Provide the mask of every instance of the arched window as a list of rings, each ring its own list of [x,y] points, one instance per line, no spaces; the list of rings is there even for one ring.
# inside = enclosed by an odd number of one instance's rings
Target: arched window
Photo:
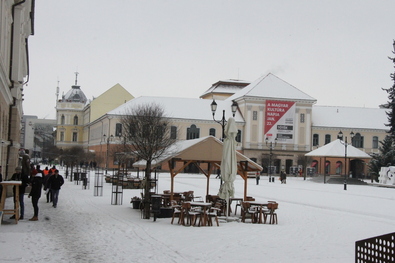
[[[74,116],[73,123],[74,125],[78,125],[78,116]]]
[[[193,124],[189,127],[191,128],[187,128],[187,140],[199,138],[200,134],[200,129],[196,127],[197,126]]]
[[[372,147],[374,149],[378,149],[379,145],[379,141],[377,136],[373,136]]]
[[[64,125],[65,123],[65,117],[63,114],[61,117],[61,125]]]
[[[325,144],[327,144],[331,142],[331,135],[330,134],[326,134],[325,137]]]
[[[313,146],[318,146],[319,144],[319,135],[318,134],[314,134],[313,137]]]
[[[352,145],[357,148],[364,148],[364,141],[363,143],[364,138],[360,133],[356,133],[354,137],[352,139]]]
[[[216,132],[215,128],[210,128],[209,131],[209,135],[214,136],[215,138]]]
[[[343,166],[342,168],[343,165],[341,161],[337,161],[336,164],[336,174],[340,175],[342,172],[342,170]]]

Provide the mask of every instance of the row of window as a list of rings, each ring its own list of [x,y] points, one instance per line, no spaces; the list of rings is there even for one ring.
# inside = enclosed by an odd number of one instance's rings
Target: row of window
[[[73,132],[72,135],[72,142],[77,142],[78,140],[78,134],[77,132]],[[65,139],[65,134],[62,130],[62,132],[60,132],[60,140],[62,143]]]
[[[187,127],[186,139],[188,140],[193,139],[200,138],[200,128],[193,124],[188,129]],[[177,126],[171,126],[170,131],[170,138],[173,139],[177,139]],[[121,136],[122,134],[122,124],[117,122],[115,132],[116,136]],[[209,135],[216,137],[216,129],[214,128],[210,128],[209,131]],[[241,142],[241,130],[238,130],[238,135],[237,133],[236,140],[237,142]]]
[[[73,121],[73,125],[78,125],[78,116],[74,116]],[[65,117],[63,114],[61,117],[61,123],[59,124],[64,125],[65,125]]]
[[[354,137],[350,140],[352,141],[352,146],[353,146],[357,148],[364,148],[364,137],[363,135],[362,137],[360,133],[356,133]],[[378,136],[373,136],[372,139],[372,148],[374,149],[378,149],[379,145],[379,141]],[[314,134],[313,137],[313,146],[319,146],[319,134]],[[324,144],[327,144],[331,142],[332,140],[330,133],[325,135],[325,140]]]

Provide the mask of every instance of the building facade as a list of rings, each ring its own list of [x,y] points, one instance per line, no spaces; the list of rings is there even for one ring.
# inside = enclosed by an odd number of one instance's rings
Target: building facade
[[[0,138],[1,142],[0,149],[0,164],[2,168],[3,179],[8,178],[14,173],[14,169],[18,164],[19,157],[18,152],[21,147],[20,143],[21,133],[21,121],[23,113],[22,103],[23,101],[23,91],[29,78],[28,41],[29,37],[34,34],[34,0],[19,1],[13,0],[4,0],[0,2]]]
[[[347,161],[347,174],[350,170],[356,178],[367,174],[367,164],[369,160],[346,160],[342,157],[323,160],[312,157],[306,158],[305,154],[336,139],[340,131],[347,137],[351,132],[355,135],[352,140],[353,145],[369,154],[378,152],[379,142],[386,137],[386,116],[385,109],[380,109],[322,106],[316,106],[317,100],[271,73],[251,83],[244,81],[239,82],[234,80],[216,82],[199,99],[189,98],[154,97],[142,97],[118,102],[118,106],[108,111],[102,111],[98,115],[95,103],[91,103],[85,107],[83,130],[83,145],[86,150],[95,153],[98,166],[114,168],[117,164],[116,152],[122,143],[122,128],[121,117],[139,104],[157,104],[164,108],[167,117],[172,124],[172,136],[178,140],[185,140],[198,138],[211,135],[218,138],[222,138],[222,125],[219,124],[223,117],[226,121],[232,114],[231,108],[233,103],[237,103],[237,110],[234,118],[238,127],[237,150],[258,163],[264,168],[265,173],[270,170],[277,174],[282,170],[289,174],[297,174],[301,168],[304,173],[333,174],[344,175]],[[110,93],[111,97],[124,98],[123,90],[113,89]],[[214,98],[216,102],[217,108],[214,117],[210,108]]]

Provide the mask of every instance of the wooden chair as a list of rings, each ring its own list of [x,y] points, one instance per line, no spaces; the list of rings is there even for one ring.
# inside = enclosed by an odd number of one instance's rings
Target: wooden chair
[[[177,217],[178,219],[178,224],[180,224],[181,220],[180,222],[182,210],[180,204],[179,206],[175,200],[172,200],[171,202],[171,206],[173,209],[173,214],[171,222],[171,224],[173,224],[174,218]]]
[[[247,202],[242,202],[241,208],[242,218],[242,222],[244,222],[244,224],[247,217],[247,216],[251,216],[250,217],[252,223],[256,223],[257,222],[258,216],[259,211],[253,207],[251,207],[251,204]]]
[[[269,224],[278,224],[278,220],[276,211],[278,208],[278,203],[269,201],[271,202],[269,202],[267,207],[268,209],[266,211],[265,209],[263,213],[264,217],[264,223],[266,223],[267,218],[269,215]]]
[[[207,213],[208,220],[208,224],[209,226],[213,226],[213,218],[215,219],[217,226],[219,226],[218,215],[218,214],[220,210],[219,208],[215,207],[211,207],[209,211]]]
[[[196,225],[197,220],[199,217],[199,226],[201,222],[201,212],[195,209],[192,209],[191,205],[189,202],[185,202],[181,204],[182,210],[180,216],[180,221],[182,225]],[[186,224],[185,222],[186,219]]]

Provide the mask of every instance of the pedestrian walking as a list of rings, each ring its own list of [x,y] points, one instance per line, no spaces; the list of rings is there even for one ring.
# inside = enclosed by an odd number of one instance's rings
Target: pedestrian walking
[[[29,177],[24,174],[22,174],[22,171],[20,167],[16,167],[18,168],[15,168],[15,172],[12,176],[10,180],[13,181],[21,181],[21,185],[17,186],[19,187],[19,197],[20,213],[19,220],[25,219],[24,218],[24,207],[25,209],[24,202],[24,197],[26,188],[29,182]],[[15,208],[16,203],[16,186],[14,186],[13,189],[14,206]],[[15,219],[15,215],[14,215],[9,218],[11,219]]]
[[[31,179],[31,189],[30,193],[28,197],[31,198],[32,203],[34,211],[34,216],[28,220],[31,221],[38,221],[38,215],[39,211],[38,202],[41,196],[42,188],[42,172],[39,165],[38,164],[36,169],[35,169],[37,173],[33,173]]]
[[[48,170],[48,167],[46,167],[44,171],[43,169],[44,178],[43,176],[43,188],[45,192],[46,196],[47,203],[52,202],[52,193],[50,189],[48,187],[48,181],[50,177],[51,175],[52,177],[52,170]]]
[[[280,175],[280,179],[282,184],[286,184],[286,173],[283,171],[281,171]]]
[[[260,172],[256,172],[256,185],[259,185],[260,176]]]
[[[57,206],[59,193],[62,185],[64,184],[64,180],[62,176],[63,175],[60,175],[58,170],[56,168],[55,173],[55,174],[51,176],[48,180],[48,186],[52,193],[52,197],[53,207],[56,208]]]

